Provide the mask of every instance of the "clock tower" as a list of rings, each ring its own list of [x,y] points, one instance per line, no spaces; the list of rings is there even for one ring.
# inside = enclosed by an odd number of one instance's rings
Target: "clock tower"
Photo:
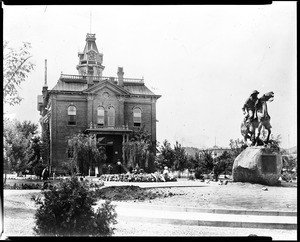
[[[102,65],[103,59],[103,54],[98,52],[97,46],[95,40],[96,40],[95,35],[96,34],[89,34],[89,32],[86,36],[86,44],[83,52],[78,53],[79,60],[79,64],[76,67],[79,73],[79,75],[100,76],[100,78],[105,67]]]

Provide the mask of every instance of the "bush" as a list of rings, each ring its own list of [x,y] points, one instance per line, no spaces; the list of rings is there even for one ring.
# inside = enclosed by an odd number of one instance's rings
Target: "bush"
[[[196,168],[195,171],[195,178],[198,179],[203,179],[204,177],[202,173],[201,169]]]
[[[78,235],[107,236],[113,234],[114,228],[109,227],[112,224],[117,224],[116,219],[115,206],[106,201],[95,212],[92,206],[96,204],[97,199],[94,191],[89,190],[89,184],[85,181],[79,181],[77,177],[71,177],[71,179],[62,180],[62,181],[46,190],[42,191],[42,197],[32,197],[38,207],[35,215],[36,223],[34,230],[39,235],[65,236]]]
[[[288,172],[289,171],[285,171],[281,174],[282,180],[283,180],[287,182],[291,181],[296,179],[297,175],[296,173]]]
[[[195,176],[193,175],[189,175],[188,178],[188,180],[195,180]]]

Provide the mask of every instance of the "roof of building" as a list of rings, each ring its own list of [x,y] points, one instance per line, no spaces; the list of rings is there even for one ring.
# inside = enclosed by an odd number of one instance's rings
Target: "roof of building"
[[[66,82],[59,80],[58,80],[57,84],[51,89],[54,91],[82,91],[88,88],[88,87],[87,83],[83,83],[77,82],[79,83],[73,82]]]
[[[156,95],[153,92],[144,85],[135,85],[129,84],[131,85],[126,85],[126,83],[124,83],[124,89],[125,89],[131,93],[137,95]]]
[[[78,92],[88,89],[88,84],[83,82],[66,82],[59,79],[57,83],[52,89],[52,91],[76,91],[74,92],[80,91]],[[135,84],[131,82],[129,83],[124,82],[124,84],[123,88],[130,93],[134,95],[156,95],[147,87],[142,83],[143,84],[139,83]]]

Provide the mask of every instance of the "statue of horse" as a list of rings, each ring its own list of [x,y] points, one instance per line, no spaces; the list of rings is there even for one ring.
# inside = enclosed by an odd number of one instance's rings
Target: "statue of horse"
[[[251,145],[261,145],[264,143],[268,143],[271,132],[270,117],[267,111],[267,101],[273,101],[274,96],[274,92],[268,92],[258,99],[256,105],[256,119],[255,117],[251,123],[250,120],[244,120],[242,124],[241,125],[241,133],[244,138],[244,140],[246,143],[248,139],[251,140]],[[265,141],[263,141],[259,138],[262,127],[263,127],[268,131],[268,135]],[[258,132],[256,136],[255,135],[256,130]]]
[[[247,142],[248,138],[251,142],[251,145],[255,145],[255,130],[257,129],[258,125],[257,118],[255,118],[251,123],[250,120],[244,120],[241,125],[241,133],[244,138],[244,141]]]
[[[255,140],[258,141],[262,127],[264,127],[268,132],[267,138],[263,141],[266,145],[269,141],[269,140],[271,132],[272,125],[271,127],[270,120],[271,118],[268,113],[267,106],[267,102],[272,102],[274,99],[274,92],[269,92],[265,94],[260,98],[259,98],[256,104],[256,111],[258,124],[257,129],[257,134]]]

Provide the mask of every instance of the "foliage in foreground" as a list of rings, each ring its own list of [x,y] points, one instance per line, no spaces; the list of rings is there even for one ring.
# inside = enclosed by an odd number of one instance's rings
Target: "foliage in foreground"
[[[27,42],[23,42],[21,47],[17,49],[10,46],[8,41],[3,41],[3,99],[4,103],[7,103],[12,106],[20,103],[22,99],[19,95],[19,87],[21,83],[25,81],[30,73],[34,70],[35,64],[34,64],[28,60],[31,56],[30,52],[31,48],[31,44]]]
[[[79,235],[92,236],[108,236],[113,234],[114,229],[110,226],[117,223],[116,219],[115,206],[111,205],[109,201],[105,201],[95,212],[92,206],[96,204],[97,199],[94,191],[89,190],[89,187],[87,181],[79,181],[77,177],[71,177],[71,179],[64,180],[46,190],[42,192],[43,197],[32,197],[38,207],[35,215],[36,221],[35,232],[40,235],[63,236]]]

